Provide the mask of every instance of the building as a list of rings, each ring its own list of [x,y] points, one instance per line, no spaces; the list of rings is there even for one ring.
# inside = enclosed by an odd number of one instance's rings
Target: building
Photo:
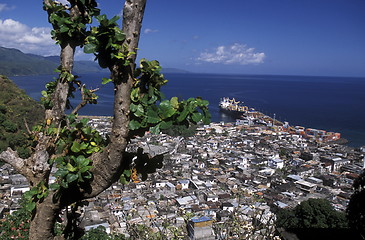
[[[213,220],[209,217],[204,216],[199,218],[195,217],[191,219],[190,220],[187,227],[188,229],[188,234],[190,239],[193,240],[214,240],[215,238],[212,227]]]

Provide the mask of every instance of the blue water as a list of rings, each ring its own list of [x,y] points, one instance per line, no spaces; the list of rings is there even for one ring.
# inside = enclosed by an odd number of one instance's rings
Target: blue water
[[[349,139],[349,145],[357,147],[365,145],[365,78],[337,77],[274,76],[266,75],[230,75],[208,74],[171,74],[164,74],[169,81],[162,89],[168,99],[173,96],[184,98],[200,96],[209,101],[212,115],[212,121],[235,121],[229,117],[219,112],[218,104],[221,97],[233,97],[247,105],[271,116],[275,115],[278,120],[287,121],[292,125],[298,125],[330,131],[340,132],[344,138]],[[84,81],[91,87],[99,89],[99,105],[85,107],[79,114],[96,115],[112,115],[113,93],[113,84],[101,85],[101,77],[107,77],[106,73],[83,74],[80,79]],[[11,78],[32,97],[36,99],[40,99],[40,92],[44,87],[45,83],[52,79],[52,76],[23,76]]]

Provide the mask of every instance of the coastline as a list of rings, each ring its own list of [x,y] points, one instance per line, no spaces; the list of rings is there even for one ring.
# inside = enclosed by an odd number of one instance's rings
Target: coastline
[[[186,99],[192,96],[199,96],[209,101],[213,122],[235,122],[235,119],[220,111],[218,106],[220,97],[225,96],[238,99],[242,99],[245,103],[268,116],[276,115],[279,122],[289,121],[291,125],[309,126],[317,129],[324,129],[328,131],[340,132],[342,137],[348,139],[348,145],[357,148],[365,145],[365,126],[363,122],[365,114],[361,109],[365,109],[365,81],[361,81],[357,78],[345,78],[286,76],[235,75],[198,74],[180,74],[166,73],[166,77],[170,82],[162,88],[167,99],[176,96],[182,99]],[[112,115],[112,85],[107,85],[100,88],[98,105],[87,106],[80,111],[80,115],[90,115],[105,116]],[[11,78],[32,97],[38,100],[41,96],[40,91],[52,77],[47,76],[17,77]],[[81,78],[87,81],[88,85],[94,87],[100,87],[100,79],[105,75],[96,73],[82,74]],[[74,99],[76,105],[78,100]]]

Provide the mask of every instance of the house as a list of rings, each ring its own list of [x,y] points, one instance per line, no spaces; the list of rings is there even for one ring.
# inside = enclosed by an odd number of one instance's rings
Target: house
[[[299,189],[300,189],[308,193],[313,193],[317,185],[304,180],[299,180],[295,182],[295,183]]]
[[[189,189],[190,180],[179,180],[179,182],[181,185],[181,189],[184,190]]]
[[[350,164],[350,160],[349,159],[345,159],[338,157],[334,158],[331,159],[332,169],[330,170],[337,172],[339,171],[341,167],[345,165]]]
[[[223,211],[227,211],[232,213],[234,211],[234,207],[232,203],[228,202],[223,202],[222,205],[222,209]]]
[[[188,235],[191,240],[214,240],[215,238],[212,227],[213,222],[212,218],[211,218],[204,216],[199,218],[197,217],[192,218],[188,223]]]
[[[199,202],[196,196],[192,195],[193,196],[187,196],[179,198],[176,199],[176,203],[177,202],[179,206],[183,207],[187,207],[189,205],[195,204],[199,203]]]
[[[268,160],[268,166],[276,169],[282,169],[284,166],[284,161],[282,159],[278,158],[271,158],[269,159]]]
[[[232,213],[228,211],[223,211],[225,210],[217,212],[216,216],[217,220],[217,221],[221,222],[225,222],[229,220],[231,215],[232,215]]]
[[[219,200],[217,195],[209,194],[204,193],[204,197],[205,201],[218,202],[218,200]]]

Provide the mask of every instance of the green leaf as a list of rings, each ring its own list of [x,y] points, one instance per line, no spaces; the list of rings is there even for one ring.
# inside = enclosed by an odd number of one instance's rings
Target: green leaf
[[[165,119],[170,117],[176,113],[176,109],[172,106],[170,101],[169,100],[165,100],[160,103],[160,109],[159,113],[162,119]]]
[[[32,191],[28,191],[23,194],[23,195],[26,200],[31,201],[33,197],[36,193],[30,192]]]
[[[81,155],[79,156],[75,159],[75,161],[79,167],[87,166],[90,162],[90,160],[86,159],[85,156]]]
[[[196,123],[200,122],[203,118],[203,115],[201,113],[197,112],[195,113],[193,113],[192,118],[192,120]]]
[[[108,78],[102,78],[102,84],[104,84],[104,85],[112,81],[112,79]]]
[[[67,116],[68,119],[70,123],[74,123],[77,117],[77,115],[73,114],[71,114]]]
[[[178,109],[179,105],[178,98],[176,97],[172,97],[170,101],[171,106],[176,109]]]
[[[62,33],[68,32],[70,29],[66,26],[61,26],[60,31]]]
[[[83,141],[80,145],[80,150],[84,150],[88,148],[89,144],[84,142]]]
[[[86,124],[90,121],[89,120],[88,118],[84,118],[80,120],[80,124],[81,123],[84,125],[88,125]]]
[[[55,177],[59,177],[62,178],[67,175],[69,171],[66,169],[58,169],[55,174]]]
[[[139,93],[140,89],[139,91],[139,88],[133,88],[131,92],[131,100],[134,102],[138,102],[140,98]]]
[[[56,183],[53,183],[49,185],[49,188],[54,191],[56,191],[60,189],[60,185]]]
[[[68,171],[70,172],[74,172],[78,169],[77,168],[73,166],[69,163],[68,162],[66,166]]]
[[[158,99],[159,98],[155,95],[152,95],[150,99],[149,99],[147,103],[150,104],[154,104]]]
[[[124,41],[126,36],[125,35],[118,27],[116,27],[114,28],[115,32],[115,38],[116,42],[120,42]]]
[[[160,133],[160,129],[159,125],[157,125],[155,126],[150,128],[150,131],[151,133],[156,135]]]
[[[115,16],[111,19],[109,21],[109,25],[116,24],[116,20],[117,22],[120,18],[120,17],[116,15],[117,16]]]
[[[85,45],[84,48],[84,53],[93,53],[97,51],[97,45],[92,43],[89,43]]]
[[[129,129],[132,130],[136,130],[140,128],[141,126],[141,125],[138,121],[134,120],[133,120],[131,121],[130,121],[129,125]]]
[[[130,176],[131,178],[131,170],[127,169],[129,170],[124,170],[123,173],[123,175],[129,178]]]
[[[68,182],[67,182],[63,180],[62,180],[60,184],[63,188],[68,188]]]
[[[25,207],[27,211],[32,212],[36,207],[36,203],[34,202],[30,202],[26,204]]]
[[[139,117],[143,116],[145,112],[144,113],[144,109],[142,105],[140,104],[138,104],[134,113],[135,116],[138,117]]]
[[[69,183],[73,182],[78,179],[78,175],[76,174],[69,174],[66,176],[66,180],[68,184]]]
[[[87,171],[83,173],[83,178],[86,179],[91,179],[92,178],[92,174],[88,171]]]
[[[147,112],[147,122],[150,123],[157,123],[161,121],[161,118],[159,117],[157,112],[151,109],[148,109]]]
[[[88,171],[93,167],[91,166],[85,166],[79,169],[81,170],[78,172],[84,173]]]
[[[177,119],[178,122],[181,122],[185,120],[189,112],[187,108],[184,108],[183,113],[182,111]]]
[[[168,129],[172,127],[173,123],[172,121],[166,121],[168,122],[163,121],[159,124],[161,130],[162,129]]]
[[[124,185],[129,183],[127,182],[129,181],[127,181],[125,176],[123,175],[121,175],[120,178],[120,183]]]
[[[71,152],[72,150],[75,154],[76,153],[80,152],[80,147],[81,149],[80,143],[76,141],[74,141],[71,147]]]

